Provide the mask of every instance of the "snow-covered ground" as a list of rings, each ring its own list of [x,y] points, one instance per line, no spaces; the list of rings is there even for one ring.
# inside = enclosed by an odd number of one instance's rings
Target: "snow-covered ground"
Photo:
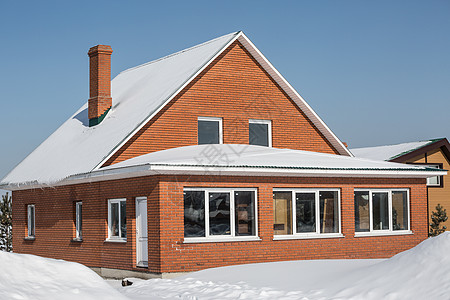
[[[0,251],[0,299],[5,300],[15,299],[20,300],[54,300],[80,300],[125,299],[127,298],[113,288],[93,271],[83,265],[60,260],[49,259],[31,255],[9,253]]]
[[[134,284],[123,288],[118,281],[104,281],[89,269],[79,264],[27,255],[13,254],[0,252],[0,299],[129,299],[133,300],[146,299],[298,299],[306,300],[331,299],[450,299],[450,231],[435,238],[431,238],[412,249],[385,260],[318,260],[282,262],[242,265],[204,270],[173,279],[154,279],[148,280],[130,279]]]

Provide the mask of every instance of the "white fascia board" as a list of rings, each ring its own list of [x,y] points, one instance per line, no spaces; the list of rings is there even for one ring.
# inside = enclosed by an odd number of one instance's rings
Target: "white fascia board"
[[[15,186],[9,186],[9,190],[19,190],[35,188],[54,187],[84,183],[88,183],[138,177],[156,175],[194,175],[237,176],[263,176],[268,177],[272,176],[291,177],[333,177],[340,178],[344,177],[365,178],[425,178],[446,175],[448,171],[419,171],[377,170],[350,170],[308,169],[271,168],[259,167],[216,167],[194,166],[160,165],[154,165],[146,164],[142,165],[104,170],[99,170],[83,174],[73,175],[60,182],[53,184],[35,184]]]
[[[299,107],[308,117],[318,129],[325,136],[341,155],[346,155],[351,157],[355,157],[343,144],[325,123],[310,106],[298,93],[281,74],[244,34],[242,31],[238,36],[238,39],[244,46],[270,75],[271,75],[280,86],[295,102]]]
[[[182,85],[173,93],[167,99],[161,106],[139,124],[129,135],[124,138],[122,142],[117,145],[96,167],[92,171],[99,170],[104,163],[109,159],[124,145],[140,130],[168,104],[172,100],[188,85],[220,55],[235,41],[244,33],[240,31],[222,48],[208,61]]]

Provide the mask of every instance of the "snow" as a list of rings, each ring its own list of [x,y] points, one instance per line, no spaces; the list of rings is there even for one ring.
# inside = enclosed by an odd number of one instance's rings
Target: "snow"
[[[285,167],[320,168],[343,168],[348,169],[353,168],[368,169],[366,168],[383,169],[404,169],[425,170],[424,167],[406,165],[404,164],[370,160],[366,159],[330,154],[315,152],[290,149],[283,149],[252,145],[230,144],[215,144],[213,145],[198,145],[181,147],[150,153],[137,157],[103,168],[104,170],[109,169],[140,165],[149,163],[162,164],[214,165],[231,166],[262,166]]]
[[[437,141],[435,140],[427,140],[423,141],[404,143],[393,145],[378,146],[374,147],[369,147],[350,149],[351,152],[357,157],[378,160],[382,160],[387,161],[396,157],[403,153],[407,153],[412,151],[423,147]]]
[[[126,299],[126,297],[110,287],[105,281],[94,272],[88,268],[80,264],[59,260],[50,259],[32,255],[9,253],[0,251],[0,299],[35,300],[45,299],[46,300],[72,300],[80,299],[89,300]]]
[[[280,262],[234,266],[204,270],[173,279],[134,280],[134,285],[118,289],[131,299],[286,299],[307,299],[311,300],[328,299],[364,299],[369,300],[388,299],[450,299],[450,256],[447,251],[450,247],[450,231],[437,237],[429,238],[414,248],[385,260],[321,260]]]
[[[158,299],[298,299],[308,300],[343,299],[387,300],[402,299],[450,299],[450,256],[447,251],[450,247],[450,232],[446,232],[436,237],[430,238],[413,248],[388,259],[344,260],[319,260],[293,261],[253,264],[214,268],[192,273],[173,279],[155,279],[145,280],[130,278],[133,284],[123,288],[118,281],[105,281],[88,268],[79,264],[29,255],[0,252],[0,299],[97,299],[129,299],[133,300]]]
[[[232,33],[213,40],[131,69],[122,72],[111,81],[111,89],[113,106],[103,121],[98,126],[88,127],[87,103],[82,107],[27,157],[1,181],[0,185],[16,185],[28,183],[53,184],[71,175],[91,171],[118,145],[131,133],[169,99],[175,92],[234,38],[239,33]]]

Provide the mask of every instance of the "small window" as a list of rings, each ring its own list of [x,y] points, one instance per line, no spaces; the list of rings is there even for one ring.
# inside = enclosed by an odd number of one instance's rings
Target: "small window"
[[[28,219],[27,230],[28,231],[27,234],[28,237],[35,237],[35,205],[28,205],[27,208],[27,215]]]
[[[78,239],[82,239],[82,202],[76,202],[75,209],[76,216],[75,220],[76,234],[76,238]]]
[[[271,125],[271,121],[269,120],[249,120],[249,144],[252,145],[258,145],[263,146],[270,147],[272,146]]]
[[[354,195],[355,223],[355,233],[361,233],[365,232],[367,233],[407,231],[409,230],[409,190],[355,190]]]
[[[319,237],[323,235],[331,234],[335,235],[340,233],[340,203],[339,190],[329,190],[325,189],[315,190],[304,190],[306,189],[287,190],[282,189],[273,191],[273,211],[274,222],[273,227],[274,231],[274,235],[291,235],[300,237],[305,236],[315,236]]]
[[[442,176],[432,176],[434,177],[427,178],[427,186],[436,187],[440,187],[442,186],[441,182],[442,178]],[[434,168],[441,169],[442,167],[442,165],[438,164],[427,164],[426,167],[430,168]]]
[[[117,239],[126,240],[127,236],[126,213],[126,199],[112,199],[108,201],[108,233],[109,231],[108,238],[111,239]]]
[[[184,191],[184,235],[186,239],[199,238],[206,240],[226,240],[243,238],[248,237],[256,237],[257,233],[256,210],[256,189],[210,189],[188,189]]]
[[[198,145],[205,144],[223,144],[222,131],[222,118],[198,117]]]

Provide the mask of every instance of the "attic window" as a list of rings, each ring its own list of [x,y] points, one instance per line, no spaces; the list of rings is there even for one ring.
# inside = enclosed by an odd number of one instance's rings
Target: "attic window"
[[[249,144],[252,145],[258,145],[262,146],[271,147],[272,146],[271,127],[271,121],[269,120],[256,120],[253,119],[249,120]]]
[[[205,144],[223,144],[222,129],[222,118],[200,117],[198,117],[198,145]]]

